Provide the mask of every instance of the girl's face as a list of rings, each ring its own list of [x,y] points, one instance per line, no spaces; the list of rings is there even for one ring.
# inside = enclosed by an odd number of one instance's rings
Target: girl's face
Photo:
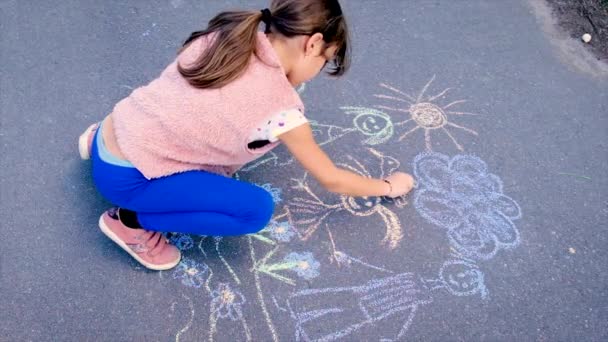
[[[324,66],[334,58],[337,48],[336,46],[329,46],[324,42],[322,34],[316,33],[311,36],[302,36],[300,43],[296,45],[296,50],[293,56],[293,62],[291,70],[287,76],[292,85],[297,86],[312,79],[320,73]]]

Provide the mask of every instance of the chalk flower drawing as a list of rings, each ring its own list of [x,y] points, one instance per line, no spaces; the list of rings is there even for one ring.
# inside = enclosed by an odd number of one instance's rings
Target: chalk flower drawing
[[[453,295],[468,296],[479,294],[484,297],[488,294],[483,281],[483,273],[471,262],[459,260],[449,260],[442,265],[438,279],[427,280],[409,272],[372,280],[359,286],[313,289],[301,290],[291,295],[287,300],[287,307],[296,325],[295,341],[331,341],[344,338],[367,326],[391,319],[389,326],[397,331],[382,331],[379,340],[399,340],[405,335],[420,307],[433,301],[432,292],[443,288]]]
[[[218,287],[211,292],[211,312],[218,318],[228,318],[235,321],[242,317],[242,306],[245,302],[244,296],[238,291],[232,289],[228,283],[219,283]]]
[[[280,188],[274,188],[271,184],[267,183],[260,186],[261,187],[270,193],[272,197],[275,204],[279,204],[282,200],[281,195],[282,192]]]
[[[291,217],[292,216],[287,206],[283,207],[283,212],[274,216],[263,230],[257,233],[250,234],[250,236],[270,245],[276,245],[277,241],[284,243],[291,241],[298,233],[293,226]]]
[[[293,252],[284,257],[283,263],[292,265],[291,270],[295,271],[301,278],[309,280],[314,278],[319,275],[319,268],[320,264],[313,256],[311,252],[307,252],[301,253]]]
[[[486,164],[478,158],[466,155],[458,155],[452,158],[439,153],[424,153],[417,156],[414,161],[414,172],[420,189],[415,194],[414,205],[417,211],[428,221],[447,230],[450,243],[463,255],[470,258],[487,260],[491,258],[501,249],[507,249],[518,245],[520,241],[520,234],[512,221],[521,217],[520,207],[513,199],[503,194],[503,186],[499,177],[488,172]]]
[[[283,242],[289,242],[296,235],[295,228],[287,221],[279,222],[272,220],[265,230],[269,233],[271,237],[278,241]]]
[[[183,258],[177,266],[173,272],[173,279],[180,279],[183,284],[191,287],[200,288],[205,282],[209,269],[207,265],[203,263],[198,263],[191,259]]]
[[[449,127],[463,130],[474,135],[478,135],[477,132],[471,129],[454,123],[448,120],[448,116],[478,115],[474,113],[450,110],[450,108],[458,104],[466,102],[466,100],[457,100],[445,105],[440,105],[433,102],[447,93],[450,88],[446,88],[438,94],[431,96],[425,94],[435,78],[435,74],[417,96],[413,96],[385,83],[381,83],[380,86],[391,92],[391,95],[381,94],[374,94],[375,97],[388,100],[402,104],[402,106],[393,107],[382,105],[374,106],[377,108],[396,112],[407,113],[410,117],[406,120],[395,123],[395,126],[401,126],[412,123],[416,125],[398,138],[400,142],[409,135],[420,129],[424,130],[425,142],[427,150],[432,150],[431,135],[431,131],[441,131],[446,134],[460,151],[464,150],[447,128]]]
[[[296,285],[294,280],[280,274],[278,272],[287,270],[295,272],[298,276],[308,280],[317,277],[319,274],[319,263],[310,252],[298,253],[293,252],[284,257],[282,261],[269,263],[270,258],[277,252],[280,246],[277,246],[263,257],[263,258],[256,262],[252,270],[258,272],[265,274],[290,285]]]
[[[327,203],[321,200],[309,187],[305,177],[300,180],[295,180],[298,184],[293,188],[304,192],[306,197],[296,197],[290,202],[293,214],[297,214],[301,217],[293,220],[296,225],[304,226],[305,230],[302,235],[303,240],[309,239],[318,229],[321,224],[332,214],[344,211],[356,216],[363,217],[374,215],[380,216],[386,226],[386,232],[382,242],[392,250],[398,246],[403,237],[401,225],[397,215],[383,204],[381,197],[357,197],[341,196],[339,203]],[[399,167],[400,163],[394,158],[384,155],[374,149],[368,148],[369,152],[380,161],[381,177],[390,174]],[[352,156],[348,155],[349,164],[342,163],[336,164],[342,167],[364,176],[371,177],[371,173],[367,170],[365,166]]]
[[[182,251],[184,251],[190,249],[194,246],[194,242],[191,236],[187,234],[179,233],[171,233],[171,235],[169,239],[169,241]]]

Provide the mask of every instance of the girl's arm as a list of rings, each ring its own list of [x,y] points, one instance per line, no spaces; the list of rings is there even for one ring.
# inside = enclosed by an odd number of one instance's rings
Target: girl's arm
[[[396,193],[397,188],[401,184],[388,184],[383,180],[364,177],[350,171],[336,167],[324,151],[315,142],[311,126],[307,123],[290,130],[278,136],[278,137],[286,146],[291,153],[302,165],[323,187],[332,192],[352,196],[377,196],[402,195]],[[402,180],[401,179],[397,179],[398,183]]]

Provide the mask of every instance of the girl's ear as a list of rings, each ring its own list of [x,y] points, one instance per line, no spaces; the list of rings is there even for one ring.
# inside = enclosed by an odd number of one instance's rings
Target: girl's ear
[[[325,43],[323,39],[323,34],[319,33],[314,33],[314,34],[310,36],[307,40],[305,44],[305,55],[307,56],[311,55],[314,56],[318,56],[322,54],[324,50]]]

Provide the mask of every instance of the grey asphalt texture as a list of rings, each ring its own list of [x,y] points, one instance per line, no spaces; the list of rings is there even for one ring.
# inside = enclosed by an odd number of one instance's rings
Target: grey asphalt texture
[[[385,84],[416,97],[427,83],[426,95],[446,94],[428,101],[444,107],[457,100],[448,110],[480,114],[447,116],[453,122],[478,134],[451,126],[447,129],[463,150],[441,129],[430,132],[430,147],[437,158],[481,160],[502,183],[502,193],[518,204],[521,215],[512,215],[504,229],[519,236],[481,256],[471,254],[449,238],[448,230],[414,204],[424,189],[423,181],[403,205],[381,202],[385,215],[353,215],[349,210],[337,210],[321,220],[318,228],[307,240],[297,236],[278,238],[266,232],[266,239],[234,237],[217,240],[210,237],[181,237],[185,263],[180,270],[157,272],[145,270],[99,231],[96,220],[111,205],[95,191],[89,162],[79,160],[76,137],[91,123],[100,120],[132,89],[153,80],[174,57],[177,49],[190,32],[202,28],[211,16],[224,8],[264,8],[264,1],[73,1],[0,1],[0,6],[1,96],[1,271],[0,341],[260,341],[332,338],[349,341],[604,341],[608,339],[608,80],[600,73],[578,70],[576,57],[565,59],[529,4],[525,0],[343,1],[352,30],[353,66],[348,75],[336,81],[323,76],[309,83],[302,94],[309,118],[321,124],[339,126],[345,134],[323,147],[337,162],[363,165],[373,177],[381,174],[378,154],[395,158],[404,172],[414,172],[416,157],[427,150],[423,128],[399,139],[415,122],[395,126],[390,138],[371,146],[362,133],[352,131],[353,119],[342,106],[406,108],[406,112],[381,109],[396,123],[410,118],[407,102],[374,96],[407,97],[380,85]],[[294,179],[303,179],[304,171],[296,163],[280,167],[267,163],[239,177],[280,190],[277,215],[291,209],[291,225],[301,233],[310,226],[297,210],[298,198],[310,198]],[[484,278],[471,295],[451,291],[461,271],[450,278],[440,270],[451,261],[474,269],[473,276]],[[397,216],[404,236],[396,248],[390,249],[380,243],[388,226],[382,218]],[[306,184],[326,204],[342,203],[340,197],[325,192],[311,179]],[[285,264],[297,257],[310,256],[305,268]],[[405,274],[414,280],[390,283],[396,274]],[[315,318],[311,308],[335,310]],[[305,291],[332,288],[334,292]],[[259,260],[273,250],[264,264]],[[276,153],[285,160],[284,149]]]

